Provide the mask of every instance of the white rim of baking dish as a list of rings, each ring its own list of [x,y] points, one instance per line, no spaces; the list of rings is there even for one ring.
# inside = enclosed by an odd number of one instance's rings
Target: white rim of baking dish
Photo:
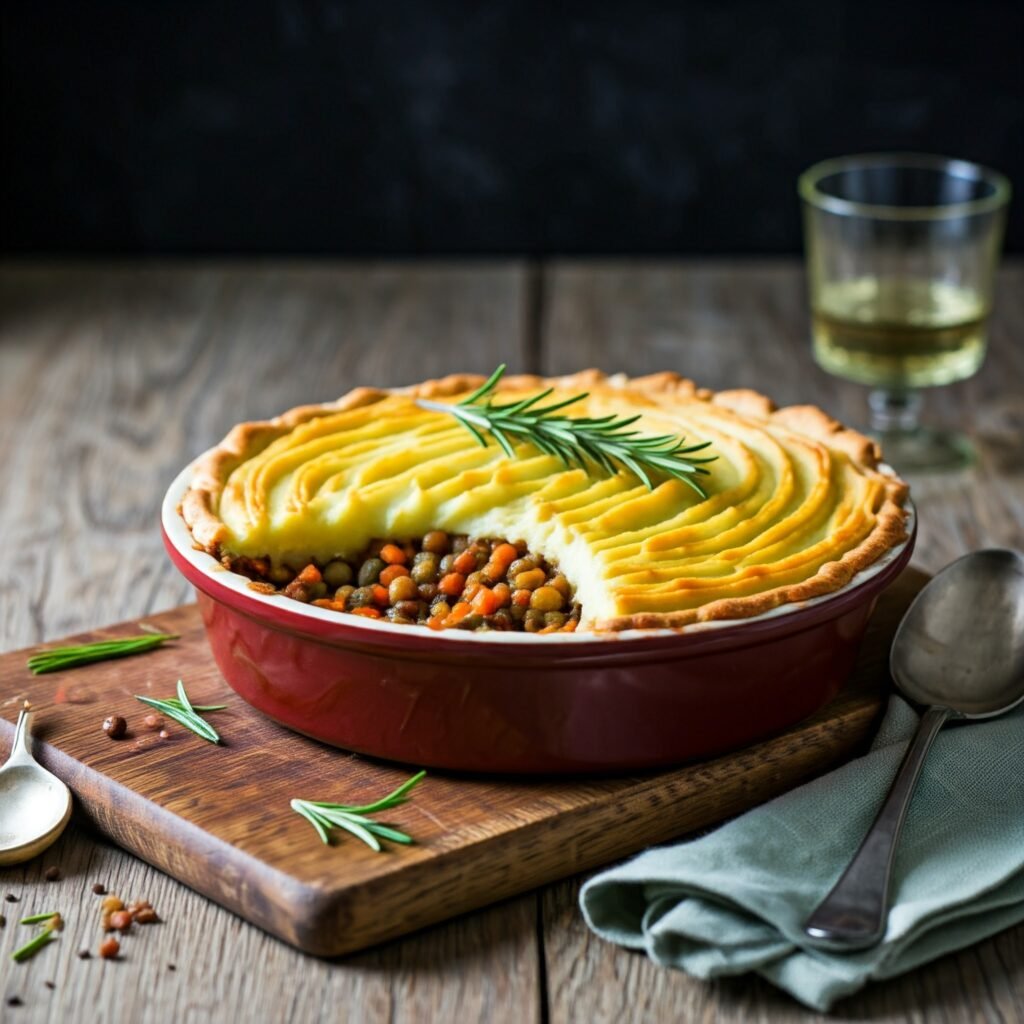
[[[780,618],[834,600],[864,584],[882,572],[902,555],[914,535],[916,509],[908,496],[907,538],[835,591],[800,602],[790,602],[755,616],[693,623],[682,628],[635,629],[604,633],[584,632],[540,636],[523,632],[449,630],[428,632],[431,638],[441,644],[495,643],[525,645],[575,644],[601,642],[618,643],[635,639],[673,636],[681,637]],[[192,480],[195,463],[191,463],[180,472],[166,492],[161,509],[161,520],[166,536],[180,555],[202,574],[253,602],[280,610],[283,598],[279,595],[262,594],[250,588],[248,578],[227,569],[205,550],[196,549],[194,540],[179,511],[180,503]],[[407,635],[417,627],[339,613],[299,602],[290,602],[289,612],[318,621],[393,636]],[[892,473],[891,467],[883,465],[879,469]],[[415,634],[422,638],[425,626]]]

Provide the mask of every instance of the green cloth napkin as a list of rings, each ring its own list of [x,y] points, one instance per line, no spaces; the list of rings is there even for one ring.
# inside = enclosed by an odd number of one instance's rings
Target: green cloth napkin
[[[689,842],[648,850],[629,862],[595,876],[582,889],[580,903],[587,923],[598,935],[627,947],[645,950],[654,961],[705,978],[755,971],[812,1008],[824,1011],[871,980],[889,978],[985,938],[1024,918],[1024,708],[989,722],[946,725],[932,747],[905,824],[896,860],[887,932],[879,947],[847,955],[825,952],[806,945],[801,924],[841,875],[881,805],[918,719],[913,709],[894,696],[869,754],[749,812],[709,834]]]

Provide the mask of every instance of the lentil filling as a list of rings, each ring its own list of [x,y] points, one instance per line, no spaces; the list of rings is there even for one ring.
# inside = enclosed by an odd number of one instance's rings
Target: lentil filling
[[[434,530],[416,542],[373,541],[362,556],[354,560],[335,559],[321,566],[312,561],[299,570],[273,564],[269,558],[252,558],[222,553],[221,562],[228,568],[249,578],[251,588],[266,594],[278,593],[295,600],[343,613],[402,624],[423,625],[435,630],[447,629],[517,631],[546,634],[575,631],[582,613],[567,577],[541,555],[529,552],[525,542],[470,537]]]

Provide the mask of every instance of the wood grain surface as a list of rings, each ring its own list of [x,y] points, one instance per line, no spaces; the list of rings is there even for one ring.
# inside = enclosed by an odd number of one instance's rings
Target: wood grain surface
[[[40,647],[0,656],[0,693],[7,694],[0,734],[10,748],[17,710],[26,699],[34,709],[35,757],[73,790],[80,819],[168,874],[306,952],[331,956],[358,950],[720,821],[764,801],[837,763],[865,745],[884,704],[887,653],[897,625],[926,576],[909,569],[881,598],[852,677],[839,696],[820,712],[780,735],[745,749],[668,771],[610,778],[541,781],[469,777],[432,771],[407,806],[385,817],[417,838],[414,847],[377,853],[343,833],[327,848],[289,805],[292,797],[367,805],[397,787],[410,774],[400,768],[332,749],[275,725],[235,696],[213,663],[198,607],[191,605],[146,618],[146,625],[180,638],[148,654],[33,678],[25,660]],[[214,747],[162,718],[169,735],[164,739],[142,725],[147,711],[132,695],[169,696],[176,678],[187,679],[189,696],[195,704],[227,704],[211,717],[225,742]],[[72,644],[139,634],[137,622],[69,638]],[[112,741],[99,726],[108,715],[121,715],[130,725],[124,740]]]
[[[398,384],[457,369],[489,370],[501,359],[517,370],[675,369],[713,387],[753,384],[784,402],[811,400],[854,423],[863,419],[863,389],[832,380],[814,367],[809,351],[802,271],[797,262],[640,264],[336,265],[329,264],[7,265],[0,274],[0,521],[6,556],[0,563],[0,646],[9,650],[181,604],[189,593],[162,552],[156,526],[159,497],[176,470],[236,422],[338,394],[357,383]],[[476,1021],[821,1021],[760,981],[705,984],[592,938],[575,910],[579,879],[553,885],[335,963],[306,957],[85,830],[73,826],[48,857],[0,875],[0,891],[18,895],[21,903],[0,906],[9,923],[0,934],[0,1015],[13,1021],[214,1021],[229,1020]],[[1002,271],[989,358],[976,379],[928,395],[933,416],[968,428],[979,445],[980,462],[963,474],[911,479],[921,515],[916,564],[932,571],[970,548],[994,544],[1024,548],[1024,264]],[[1017,928],[842,1002],[833,1016],[853,1021],[1024,1021],[1024,928]],[[69,954],[94,940],[95,880],[132,897],[150,897],[168,921],[143,933],[121,962],[84,964]],[[14,967],[5,956],[21,932],[10,923],[21,907],[50,905],[58,898],[70,921],[59,956]],[[62,884],[42,880],[49,863],[62,868]]]

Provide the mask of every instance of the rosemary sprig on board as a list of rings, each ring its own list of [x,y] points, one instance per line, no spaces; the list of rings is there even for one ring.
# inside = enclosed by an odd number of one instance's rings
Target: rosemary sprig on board
[[[155,709],[202,738],[214,744],[220,744],[220,736],[213,727],[201,717],[199,713],[223,710],[228,705],[192,705],[183,686],[183,682],[179,679],[177,683],[177,698],[157,699],[136,695],[137,700]]]
[[[160,646],[170,640],[178,639],[178,635],[148,632],[143,635],[95,642],[88,644],[53,648],[33,655],[27,661],[28,668],[34,674],[42,674],[146,652]]]
[[[376,802],[365,805],[346,805],[293,799],[290,803],[291,808],[311,823],[324,843],[329,844],[329,830],[336,827],[347,830],[377,852],[381,852],[380,839],[407,845],[414,841],[410,836],[389,826],[374,821],[369,815],[395,807],[407,801],[410,790],[421,781],[427,772],[421,770],[391,793]]]
[[[502,363],[482,386],[456,405],[422,399],[415,400],[421,407],[454,415],[482,446],[487,447],[486,433],[494,438],[510,458],[515,458],[514,440],[526,441],[547,454],[558,456],[567,469],[576,466],[588,473],[594,464],[609,473],[617,472],[616,462],[631,471],[652,491],[653,485],[649,471],[654,470],[685,483],[703,498],[708,496],[695,477],[710,474],[703,464],[716,460],[714,456],[693,457],[695,453],[708,448],[710,441],[686,446],[684,438],[668,434],[644,436],[639,430],[628,430],[641,416],[570,417],[561,413],[564,409],[589,397],[587,392],[546,405],[540,405],[555,389],[549,388],[530,398],[501,404],[494,401],[493,392],[507,368]]]

